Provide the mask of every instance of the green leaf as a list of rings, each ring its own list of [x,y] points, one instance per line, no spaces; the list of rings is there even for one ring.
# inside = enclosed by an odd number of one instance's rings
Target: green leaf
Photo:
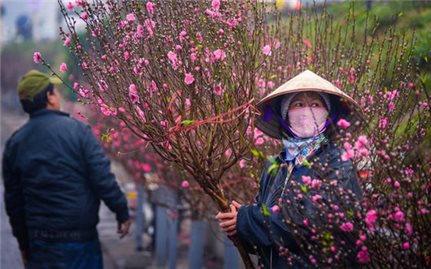
[[[277,78],[277,75],[273,74],[269,76],[270,81],[271,80]]]
[[[300,187],[302,192],[307,193],[307,186],[305,185],[301,185],[301,187]]]
[[[270,213],[266,205],[266,204],[263,203],[262,206],[262,214],[265,216],[270,216]]]
[[[333,240],[333,236],[331,232],[327,231],[326,231],[324,232],[323,233],[323,239],[326,241],[331,241]]]
[[[353,215],[353,210],[349,210],[345,212],[348,214],[351,218]]]
[[[108,128],[105,133],[101,134],[101,136],[100,137],[102,142],[110,143],[112,140],[111,136],[110,135],[110,129]]]
[[[311,163],[304,159],[303,161],[303,165],[304,165],[309,168],[313,167],[312,166]]]
[[[270,155],[270,156],[267,157],[267,160],[272,163],[275,163],[276,162],[276,158],[275,157]]]
[[[403,12],[400,12],[398,15],[398,17],[400,17],[404,15]]]
[[[273,173],[274,176],[277,172],[279,167],[279,164],[278,163],[274,163],[270,165],[268,169],[268,173]]]
[[[184,120],[180,123],[184,126],[189,126],[193,124],[194,122],[194,120]]]
[[[255,149],[251,149],[251,153],[254,155],[252,156],[259,157],[259,151]]]

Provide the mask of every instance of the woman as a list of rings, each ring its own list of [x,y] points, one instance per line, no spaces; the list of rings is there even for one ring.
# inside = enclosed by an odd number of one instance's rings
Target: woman
[[[338,131],[335,123],[342,118],[355,122],[360,116],[360,108],[354,100],[329,82],[312,72],[307,70],[293,78],[264,98],[257,104],[263,114],[256,119],[256,126],[266,134],[271,137],[282,140],[284,148],[282,152],[266,165],[262,174],[260,184],[260,190],[256,198],[256,203],[251,205],[241,205],[233,200],[230,213],[218,213],[216,217],[219,221],[222,230],[231,236],[237,234],[241,241],[250,251],[259,255],[259,265],[265,268],[288,268],[285,258],[279,255],[278,250],[281,245],[301,258],[302,262],[295,262],[293,268],[300,268],[301,264],[309,263],[305,253],[301,252],[286,224],[283,215],[276,212],[266,212],[262,208],[270,209],[278,205],[280,201],[291,200],[290,206],[286,209],[290,211],[291,221],[301,225],[302,219],[295,207],[303,206],[310,217],[317,212],[309,200],[302,201],[298,205],[294,200],[292,189],[304,183],[303,178],[319,178],[323,180],[332,180],[336,179],[340,187],[351,191],[356,198],[360,200],[361,192],[357,179],[357,174],[351,161],[341,161],[341,151],[333,142],[334,138]],[[324,174],[316,168],[329,167]],[[274,163],[280,168],[275,171],[270,171]]]

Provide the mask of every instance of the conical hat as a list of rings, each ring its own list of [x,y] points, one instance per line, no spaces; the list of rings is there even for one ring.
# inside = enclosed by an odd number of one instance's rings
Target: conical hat
[[[342,104],[346,104],[345,109],[347,112],[345,116],[349,121],[354,121],[361,117],[362,112],[358,103],[345,93],[334,85],[328,81],[309,70],[306,70],[289,80],[285,83],[269,94],[257,103],[257,108],[263,113],[256,118],[256,127],[263,131],[266,134],[274,138],[281,139],[282,137],[282,129],[277,119],[274,115],[269,119],[265,120],[264,118],[266,110],[270,105],[274,114],[280,114],[280,104],[283,97],[287,94],[302,92],[307,91],[322,92],[339,97]]]

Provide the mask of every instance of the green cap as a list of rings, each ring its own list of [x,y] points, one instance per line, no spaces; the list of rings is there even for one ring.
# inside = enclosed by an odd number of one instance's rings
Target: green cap
[[[50,76],[37,70],[33,69],[26,73],[20,80],[18,84],[18,94],[21,101],[27,99],[32,101],[35,96],[39,93],[46,89],[50,83],[53,84],[62,84],[62,80],[59,78],[54,76]]]

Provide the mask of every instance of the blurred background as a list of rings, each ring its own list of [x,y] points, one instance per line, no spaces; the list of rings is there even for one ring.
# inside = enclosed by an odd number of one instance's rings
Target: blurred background
[[[127,196],[135,222],[133,229],[129,236],[120,241],[116,234],[116,224],[114,215],[103,206],[100,213],[101,219],[98,228],[104,254],[105,268],[202,268],[239,268],[241,263],[233,247],[218,229],[217,224],[209,219],[197,223],[192,221],[187,212],[177,200],[159,198],[172,196],[169,189],[158,186],[156,193],[150,196],[136,183],[133,178],[120,162],[113,161],[113,168],[120,184]],[[18,79],[28,70],[34,68],[47,72],[46,68],[35,64],[32,59],[33,52],[40,51],[44,58],[48,60],[55,71],[62,62],[68,63],[69,68],[63,79],[71,81],[79,78],[79,73],[74,72],[73,60],[57,34],[64,23],[57,0],[4,0],[0,2],[1,56],[1,153],[7,138],[26,121],[27,117],[21,109],[16,90]],[[400,31],[415,31],[417,40],[413,56],[419,64],[420,72],[429,77],[431,70],[430,62],[431,56],[431,5],[429,1],[376,1],[368,0],[355,2],[355,12],[358,25],[358,33],[365,29],[365,19],[368,13],[380,21],[375,34],[383,34],[386,29],[393,27]],[[16,241],[13,237],[1,198],[1,268],[23,268]],[[282,11],[283,16],[287,17],[291,12],[312,7],[319,9],[326,3],[322,0],[277,0],[272,2]],[[334,22],[342,24],[345,16],[349,12],[350,2],[338,0],[327,0],[329,13],[334,14]],[[63,92],[67,104],[63,107],[71,113],[76,107],[74,93],[64,87]],[[195,249],[189,250],[190,242],[195,242]],[[190,232],[193,225],[194,232]]]

